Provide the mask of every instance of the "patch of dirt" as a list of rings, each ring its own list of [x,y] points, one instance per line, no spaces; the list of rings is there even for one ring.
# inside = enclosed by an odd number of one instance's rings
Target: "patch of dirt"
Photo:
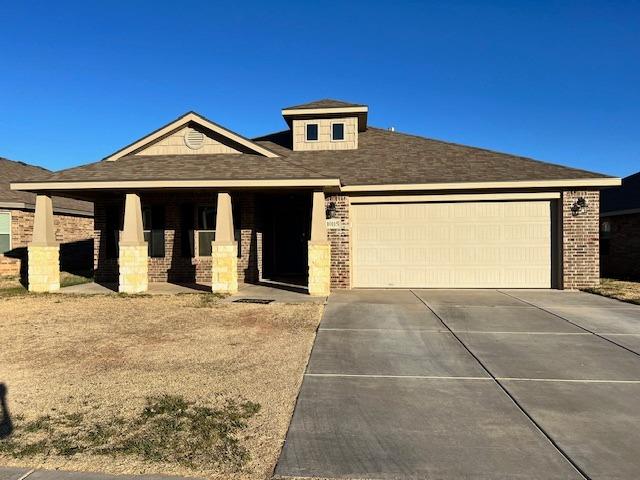
[[[133,455],[95,455],[88,450],[68,455],[37,452],[18,459],[7,453],[0,453],[0,464],[7,466],[93,471],[127,474],[159,473],[216,478],[267,478],[271,473],[282,445],[323,307],[315,304],[290,305],[278,304],[260,305],[227,303],[208,299],[205,307],[199,295],[161,296],[121,296],[21,295],[0,297],[0,309],[11,314],[2,319],[2,347],[0,351],[0,383],[6,384],[8,408],[11,417],[27,422],[58,413],[81,416],[95,423],[114,418],[132,419],[139,415],[149,397],[168,395],[178,396],[196,404],[215,405],[228,398],[260,404],[259,412],[246,420],[247,426],[237,433],[238,440],[249,456],[243,467],[232,473],[210,465],[189,465],[163,460],[154,461]]]

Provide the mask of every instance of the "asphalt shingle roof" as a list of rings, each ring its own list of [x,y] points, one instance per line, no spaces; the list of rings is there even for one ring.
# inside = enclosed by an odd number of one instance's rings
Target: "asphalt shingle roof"
[[[322,99],[294,106],[286,107],[282,110],[310,109],[331,108],[359,107],[367,106],[362,104],[356,104],[338,100],[332,99]]]
[[[26,180],[41,181],[94,181],[149,180],[287,179],[338,178],[343,185],[360,185],[519,181],[607,178],[606,175],[539,161],[523,157],[370,127],[359,135],[357,150],[295,152],[291,150],[291,135],[288,130],[258,138],[253,141],[277,153],[281,157],[271,158],[250,154],[196,155],[127,156],[115,161],[102,161],[50,174],[42,173]]]
[[[0,157],[0,202],[11,203],[22,203],[30,205],[34,205],[36,196],[34,193],[11,190],[10,183],[20,181],[31,178],[47,178],[53,173],[41,167],[26,164],[22,162],[14,161]],[[93,213],[93,203],[60,197],[52,197],[54,209],[58,208],[74,210],[89,213]]]

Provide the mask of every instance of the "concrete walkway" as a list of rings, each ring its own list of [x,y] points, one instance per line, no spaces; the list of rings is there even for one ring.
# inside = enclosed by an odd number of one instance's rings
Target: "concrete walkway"
[[[640,468],[640,348],[640,307],[579,292],[515,290],[364,290],[332,293],[324,313],[276,474],[282,476],[357,478],[517,479],[637,479]]]
[[[326,302],[326,297],[311,297],[305,287],[299,287],[291,285],[265,281],[260,284],[240,284],[238,293],[228,297],[226,301],[231,302],[241,299],[271,300],[275,302],[286,303],[322,303]],[[165,295],[211,293],[211,283],[185,284],[177,284],[165,282],[151,282],[146,293],[150,295]],[[91,295],[117,294],[117,285],[111,284],[106,285],[90,282],[61,288],[58,293],[63,294]]]
[[[180,477],[157,475],[111,475],[95,473],[79,472],[73,472],[42,470],[38,470],[19,468],[0,468],[0,480],[101,480],[188,480],[187,477]]]

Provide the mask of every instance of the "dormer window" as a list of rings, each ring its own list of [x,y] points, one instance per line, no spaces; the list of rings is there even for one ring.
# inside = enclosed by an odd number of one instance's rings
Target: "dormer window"
[[[318,133],[319,128],[317,123],[307,123],[306,126],[306,141],[318,141],[319,137],[319,131]]]
[[[345,138],[345,131],[344,127],[345,127],[344,123],[340,122],[338,123],[334,123],[331,125],[331,129],[332,141],[343,141]]]

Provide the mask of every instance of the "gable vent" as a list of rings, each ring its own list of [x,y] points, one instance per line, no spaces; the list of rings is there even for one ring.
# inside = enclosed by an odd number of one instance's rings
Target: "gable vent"
[[[205,138],[204,134],[196,130],[190,129],[184,136],[185,145],[191,149],[196,150],[203,147]]]

